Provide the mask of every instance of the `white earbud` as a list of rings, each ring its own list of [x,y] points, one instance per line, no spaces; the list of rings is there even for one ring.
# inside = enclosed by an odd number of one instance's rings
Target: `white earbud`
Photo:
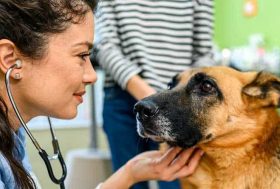
[[[22,67],[22,63],[21,60],[17,59],[19,60],[16,60],[15,65],[16,63],[16,68],[18,68],[18,69]]]

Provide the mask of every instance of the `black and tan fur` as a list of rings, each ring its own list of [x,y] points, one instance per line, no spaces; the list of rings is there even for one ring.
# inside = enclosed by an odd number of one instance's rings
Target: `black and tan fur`
[[[207,68],[199,68],[183,72],[176,77],[173,82],[174,88],[154,95],[146,98],[136,104],[134,109],[137,113],[138,127],[139,134],[145,137],[149,137],[155,140],[186,148],[196,145],[203,149],[205,153],[198,168],[194,174],[183,180],[183,188],[212,189],[280,189],[280,129],[279,118],[276,107],[279,107],[280,89],[280,80],[276,77],[268,73],[262,72],[240,72],[227,67],[209,67]]]

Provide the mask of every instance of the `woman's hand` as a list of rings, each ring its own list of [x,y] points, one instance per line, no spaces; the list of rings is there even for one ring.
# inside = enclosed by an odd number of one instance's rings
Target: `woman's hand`
[[[203,153],[200,149],[191,148],[184,150],[178,147],[171,148],[166,152],[164,153],[160,151],[150,151],[140,154],[132,159],[126,164],[125,168],[131,176],[131,181],[133,184],[141,181],[150,180],[159,180],[170,181],[186,176],[190,175],[194,172]]]
[[[167,152],[155,151],[150,151],[142,153],[137,156],[133,158],[128,162],[114,174],[103,183],[100,188],[103,189],[112,189],[110,188],[119,189],[127,189],[134,184],[138,182],[149,180],[159,180],[170,181],[182,177],[190,175],[194,172],[196,168],[203,153],[200,149],[191,148],[189,149],[183,150],[180,148],[176,147],[174,148],[170,148]]]

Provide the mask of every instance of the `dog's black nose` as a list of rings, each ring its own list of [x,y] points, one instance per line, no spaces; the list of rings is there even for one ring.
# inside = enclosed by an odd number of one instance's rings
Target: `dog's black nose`
[[[156,115],[158,111],[158,106],[154,103],[152,101],[146,100],[142,100],[138,102],[137,102],[134,107],[134,112],[137,113],[138,113],[140,119],[145,120],[146,120]]]

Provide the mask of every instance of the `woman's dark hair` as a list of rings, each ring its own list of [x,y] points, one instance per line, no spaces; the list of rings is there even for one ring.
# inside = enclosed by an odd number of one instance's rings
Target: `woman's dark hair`
[[[69,27],[71,23],[79,23],[84,17],[86,13],[95,9],[97,1],[93,0],[0,0],[0,39],[7,39],[14,43],[21,54],[26,57],[33,59],[39,59],[43,57],[46,52],[49,37],[53,34],[61,33]],[[0,96],[0,151],[5,157],[9,163],[13,172],[18,188],[25,189],[36,188],[30,175],[26,172],[21,163],[17,161],[13,155],[14,141],[10,123],[8,117],[8,110],[4,101]]]

